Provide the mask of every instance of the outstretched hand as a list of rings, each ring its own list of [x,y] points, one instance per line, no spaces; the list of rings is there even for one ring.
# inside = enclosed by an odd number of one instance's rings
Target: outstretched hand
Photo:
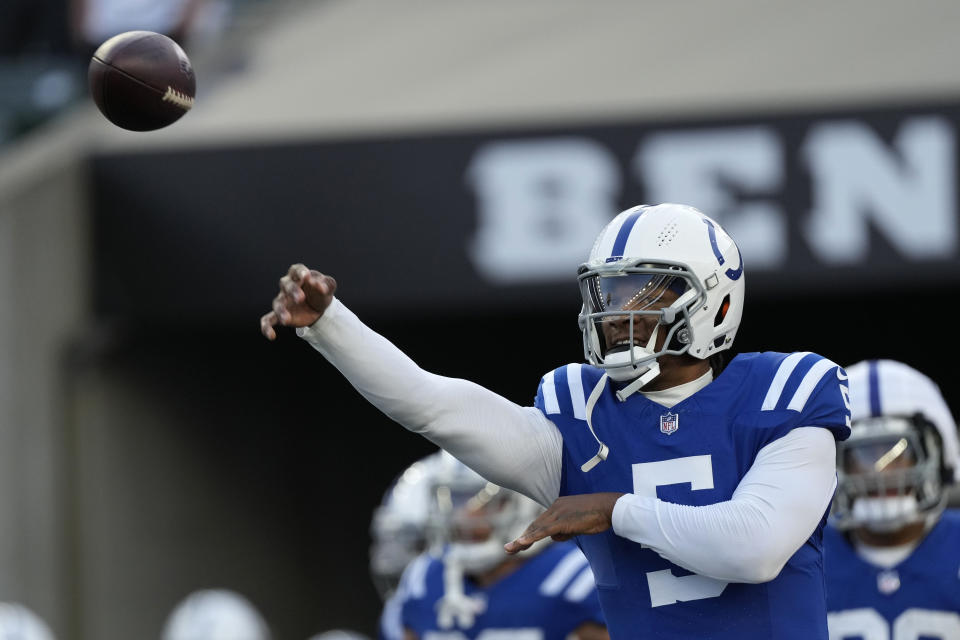
[[[266,338],[273,341],[276,337],[275,326],[307,327],[311,325],[319,319],[332,301],[337,284],[333,278],[298,263],[291,266],[279,282],[280,291],[272,301],[272,310],[261,317],[260,323],[261,331]]]
[[[538,541],[548,537],[558,541],[568,540],[577,535],[600,533],[612,527],[612,514],[615,503],[624,493],[601,493],[583,494],[560,497],[525,530],[518,538],[504,546],[507,553],[514,554],[526,549]]]

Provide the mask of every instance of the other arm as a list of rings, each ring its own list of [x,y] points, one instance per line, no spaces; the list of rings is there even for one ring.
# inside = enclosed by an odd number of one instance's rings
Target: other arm
[[[836,457],[834,437],[829,430],[815,427],[801,427],[762,448],[729,501],[701,507],[678,505],[654,498],[629,494],[619,500],[613,512],[613,527],[616,534],[649,546],[662,556],[678,565],[701,575],[732,582],[760,583],[774,579],[789,559],[816,529],[831,501],[836,487]]]
[[[666,502],[654,497],[631,494],[601,493],[559,498],[518,540],[507,544],[507,552],[515,552],[548,535],[562,540],[580,533],[596,533],[612,526],[616,534],[649,547],[668,560],[698,574],[730,582],[760,583],[774,579],[789,559],[815,530],[832,499],[836,484],[834,438],[827,429],[802,426],[763,448],[729,500],[707,506],[687,506]]]

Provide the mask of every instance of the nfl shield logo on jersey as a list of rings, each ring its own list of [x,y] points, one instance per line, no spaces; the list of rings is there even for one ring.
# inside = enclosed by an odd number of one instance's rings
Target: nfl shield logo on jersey
[[[901,585],[898,573],[894,570],[887,570],[878,574],[877,581],[878,590],[885,595],[891,594],[897,591]]]
[[[665,434],[669,435],[675,432],[678,428],[678,414],[668,412],[667,414],[660,416],[660,431]]]

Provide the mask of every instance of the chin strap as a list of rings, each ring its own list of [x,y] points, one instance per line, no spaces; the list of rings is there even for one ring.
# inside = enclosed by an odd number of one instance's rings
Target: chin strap
[[[591,392],[586,403],[585,412],[587,425],[592,435],[599,445],[599,449],[597,454],[581,466],[581,471],[585,473],[589,471],[602,461],[606,460],[609,452],[609,449],[597,436],[592,425],[592,412],[595,405],[605,387],[608,378],[608,374],[603,374]]]
[[[585,473],[591,470],[601,462],[606,460],[609,454],[609,447],[598,438],[592,424],[592,413],[595,406],[606,385],[609,376],[605,373],[601,377],[590,393],[585,406],[585,413],[587,425],[592,435],[599,445],[598,453],[581,465],[581,471]],[[659,364],[654,360],[648,369],[639,377],[622,389],[616,392],[617,399],[622,402],[660,374]]]
[[[629,396],[636,392],[660,374],[659,362],[653,361],[647,370],[642,375],[626,386],[616,392],[616,396],[621,402],[626,400]]]

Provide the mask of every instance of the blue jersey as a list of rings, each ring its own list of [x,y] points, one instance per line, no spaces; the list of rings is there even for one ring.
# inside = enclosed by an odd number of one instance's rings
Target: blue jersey
[[[403,592],[398,589],[385,601],[383,610],[381,612],[378,628],[377,636],[378,640],[404,640],[404,631],[402,621],[402,608],[404,596]]]
[[[406,600],[413,598],[421,598],[425,596],[425,573],[435,555],[428,551],[421,554],[408,564],[402,574],[397,588],[386,601],[380,617],[378,628],[378,640],[404,640],[403,608]]]
[[[479,587],[468,578],[464,578],[464,595],[484,600],[486,606],[469,628],[440,629],[437,616],[438,604],[444,593],[443,575],[444,564],[441,558],[431,558],[405,582],[405,600],[402,606],[402,625],[411,630],[422,640],[450,640],[515,638],[519,640],[563,640],[583,623],[590,622],[604,624],[594,580],[586,559],[574,543],[551,543],[541,552],[527,559],[517,570],[486,587]]]
[[[824,537],[830,636],[831,640],[952,640],[960,638],[960,511],[946,511],[913,552],[900,563],[889,569],[878,567],[861,558],[850,543],[838,530],[828,526]]]
[[[713,382],[668,410],[638,393],[619,402],[609,382],[596,402],[591,419],[597,438],[592,435],[585,420],[585,402],[601,378],[601,369],[574,363],[549,372],[542,380],[535,403],[559,429],[563,438],[563,461],[560,495],[600,492],[634,492],[678,504],[700,506],[728,500],[762,448],[799,426],[823,426],[841,440],[849,436],[848,393],[844,369],[818,355],[806,352],[791,354],[767,352],[737,355]],[[577,538],[592,567],[611,637],[622,638],[804,639],[827,639],[826,602],[822,564],[822,532],[827,512],[807,542],[789,560],[776,579],[762,584],[728,583],[689,573],[652,550],[609,531]],[[585,473],[580,467],[598,452],[598,439],[610,447],[607,459]]]

